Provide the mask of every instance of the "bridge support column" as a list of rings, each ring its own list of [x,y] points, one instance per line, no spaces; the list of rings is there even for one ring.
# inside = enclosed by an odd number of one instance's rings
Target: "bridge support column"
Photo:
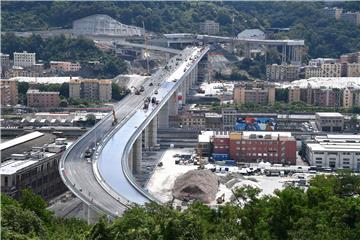
[[[158,124],[159,128],[168,128],[169,126],[169,103],[167,102],[162,108],[159,112],[158,117]]]
[[[150,126],[148,126],[150,125],[146,126],[144,130],[142,135],[143,137],[143,146],[145,150],[148,150],[149,149],[150,137]]]
[[[183,102],[184,105],[186,102],[186,84],[185,83],[186,79],[182,84],[180,88],[181,89],[181,93]]]
[[[178,113],[178,105],[177,96],[177,92],[175,91],[172,95],[170,99],[169,100],[169,115],[172,116],[176,116]]]
[[[190,81],[191,81],[190,74],[186,77],[185,82],[185,87],[186,93],[185,91],[186,96],[188,96],[190,91],[191,84]]]
[[[130,171],[134,172],[133,171],[133,147],[131,147],[128,157],[128,163]]]
[[[98,213],[89,206],[87,204],[83,203],[83,208],[85,216],[87,220],[87,223],[90,224],[94,224],[99,220],[99,216]]]
[[[151,121],[149,124],[149,142],[150,146],[155,146],[157,143],[157,134],[158,122],[158,118],[156,115]]]
[[[142,134],[140,134],[140,135],[136,140],[133,146],[133,173],[139,173],[141,169],[142,151]]]

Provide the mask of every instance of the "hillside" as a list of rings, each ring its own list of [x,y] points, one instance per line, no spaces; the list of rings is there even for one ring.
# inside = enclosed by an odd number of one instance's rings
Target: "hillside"
[[[273,38],[296,38],[305,39],[307,44],[309,57],[334,57],[347,52],[360,51],[360,28],[348,23],[338,22],[331,18],[324,15],[323,8],[330,5],[322,2],[310,2],[306,4],[299,2],[178,2],[61,2],[1,2],[2,10],[1,18],[3,31],[17,31],[40,30],[59,27],[70,28],[73,20],[93,14],[107,14],[123,23],[140,26],[145,22],[146,29],[160,33],[189,32],[196,32],[199,27],[199,23],[206,20],[214,20],[219,22],[221,26],[220,35],[234,36],[239,32],[247,28],[290,27],[290,32],[274,35]],[[351,2],[337,2],[332,5],[342,7],[346,11],[354,11],[359,10],[359,4]]]

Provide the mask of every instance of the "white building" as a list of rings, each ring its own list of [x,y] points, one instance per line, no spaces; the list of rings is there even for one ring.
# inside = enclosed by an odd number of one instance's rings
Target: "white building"
[[[317,136],[313,142],[306,143],[306,158],[311,165],[319,167],[337,169],[351,169],[359,171],[360,169],[360,135],[329,135],[325,136]]]
[[[144,31],[143,29],[135,26],[126,25],[121,23],[107,15],[100,14],[96,14],[79,19],[73,22],[73,33],[77,35],[99,35],[122,36],[139,36],[143,35]]]
[[[26,67],[30,67],[34,65],[35,65],[36,61],[35,53],[29,53],[25,51],[21,53],[15,52],[14,53],[14,66]]]
[[[347,64],[346,65],[347,70],[346,75],[348,77],[360,77],[360,63],[349,63]]]

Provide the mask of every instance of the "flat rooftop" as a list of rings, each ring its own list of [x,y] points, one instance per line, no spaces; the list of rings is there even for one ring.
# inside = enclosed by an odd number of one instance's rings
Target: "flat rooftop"
[[[40,160],[10,160],[2,163],[1,162],[0,169],[0,174],[3,175],[11,175],[22,169],[38,162]]]
[[[318,112],[315,114],[321,117],[342,117],[344,116],[340,113],[336,112]]]
[[[9,148],[23,143],[34,139],[40,137],[44,135],[45,134],[37,131],[30,133],[13,139],[0,144],[0,151],[2,151]]]

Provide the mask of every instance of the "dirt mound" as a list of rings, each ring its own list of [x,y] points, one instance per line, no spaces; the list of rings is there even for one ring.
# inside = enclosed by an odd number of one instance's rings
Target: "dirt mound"
[[[215,199],[218,188],[219,182],[218,178],[215,174],[208,170],[192,170],[176,178],[173,190],[173,195],[176,199],[183,200],[192,200],[190,199],[198,200],[205,203],[209,203]]]

